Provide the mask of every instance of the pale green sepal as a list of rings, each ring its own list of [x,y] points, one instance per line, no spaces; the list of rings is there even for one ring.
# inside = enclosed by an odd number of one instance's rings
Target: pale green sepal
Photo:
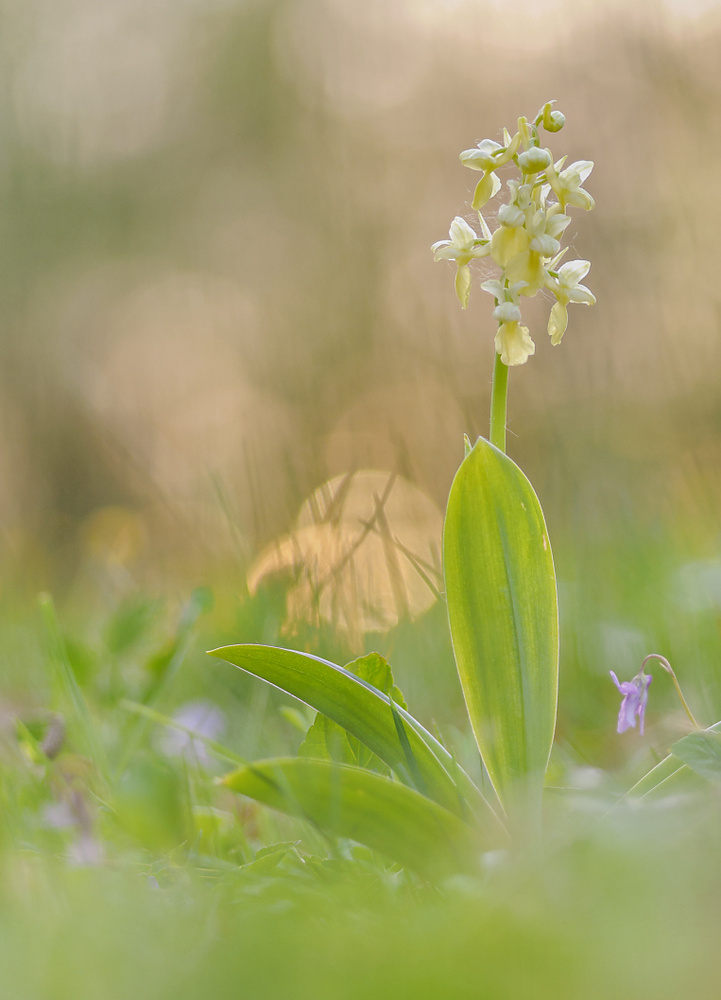
[[[449,497],[444,533],[444,573],[453,648],[466,703],[479,750],[494,786],[505,805],[517,793],[530,792],[533,799],[539,799],[555,730],[558,675],[558,626],[556,585],[552,554],[541,507],[529,481],[509,458],[483,438],[478,441],[456,474]]]

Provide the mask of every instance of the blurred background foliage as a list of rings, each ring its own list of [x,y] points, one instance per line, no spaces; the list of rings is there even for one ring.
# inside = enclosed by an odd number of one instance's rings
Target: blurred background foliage
[[[441,511],[462,452],[462,434],[486,433],[494,334],[488,298],[476,290],[466,314],[456,306],[451,275],[429,253],[456,213],[468,215],[475,176],[460,168],[457,153],[555,98],[568,120],[553,149],[597,162],[589,186],[598,210],[573,220],[573,254],[593,261],[588,283],[599,299],[594,309],[574,311],[561,349],[552,349],[545,332],[547,301],[530,320],[538,354],[511,378],[509,451],[533,481],[546,511],[560,582],[563,620],[560,745],[587,762],[619,763],[629,750],[613,738],[616,695],[606,671],[631,675],[652,648],[666,654],[686,679],[699,716],[709,722],[721,716],[721,507],[721,339],[719,335],[721,12],[717,3],[434,0],[176,0],[2,0],[0,8],[0,597],[4,609],[2,683],[8,698],[44,700],[40,645],[17,625],[42,588],[53,592],[70,628],[94,609],[103,625],[76,642],[76,671],[101,671],[104,685],[128,649],[114,652],[105,628],[143,604],[136,594],[162,595],[169,629],[193,586],[209,584],[216,608],[182,682],[188,691],[235,698],[256,738],[267,695],[199,659],[203,641],[280,641],[347,659],[371,647],[390,655],[409,702],[451,728],[463,715],[438,590]],[[651,714],[651,745],[682,726],[669,685],[657,681]],[[244,754],[258,750],[245,728]]]
[[[652,649],[669,657],[702,724],[721,719],[721,357],[720,318],[721,2],[715,0],[0,0],[0,994],[16,1000],[189,997],[636,997],[718,997],[719,789],[626,810],[617,798],[686,728],[667,676],[655,670],[645,733],[615,734],[618,697],[607,670],[629,679]],[[528,316],[538,353],[511,376],[509,452],[533,481],[546,512],[560,582],[562,647],[560,708],[543,843],[527,854],[486,853],[480,878],[428,887],[360,847],[328,840],[313,827],[270,812],[211,782],[232,765],[213,739],[244,759],[296,752],[313,713],[203,651],[233,641],[281,643],[345,662],[373,648],[388,656],[410,707],[478,774],[454,668],[440,583],[440,534],[446,495],[463,453],[462,435],[486,433],[495,332],[480,269],[467,313],[457,307],[452,266],[434,264],[430,250],[457,213],[468,217],[476,176],[460,167],[457,154],[550,99],[568,116],[553,150],[597,162],[588,185],[598,207],[572,221],[572,256],[589,259],[596,307],[575,311],[559,350],[545,336],[548,300]]]

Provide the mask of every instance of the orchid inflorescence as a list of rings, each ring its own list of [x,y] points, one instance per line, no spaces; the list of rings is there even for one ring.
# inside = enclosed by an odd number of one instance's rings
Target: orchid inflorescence
[[[485,138],[475,147],[459,154],[462,165],[482,172],[471,205],[478,213],[480,234],[464,219],[458,216],[452,221],[448,238],[432,245],[436,260],[454,260],[457,265],[455,288],[463,309],[468,305],[472,282],[470,261],[489,256],[501,269],[500,277],[482,282],[482,288],[494,296],[496,304],[493,314],[499,325],[494,343],[504,365],[524,364],[536,349],[527,327],[521,324],[520,296],[532,297],[546,287],[555,297],[547,326],[552,344],[559,345],[568,324],[567,305],[574,302],[590,305],[596,301],[592,292],[581,283],[591,266],[587,260],[575,260],[560,264],[569,247],[561,248],[560,238],[572,220],[566,212],[570,206],[590,210],[595,206],[592,196],[582,187],[594,167],[592,161],[578,160],[565,167],[566,156],[554,162],[551,150],[542,146],[539,136],[540,127],[551,133],[559,131],[566,120],[548,101],[532,122],[521,116],[515,136],[503,129],[503,144]],[[502,188],[498,170],[514,164],[521,176],[507,179],[509,198],[497,211],[498,227],[492,232],[481,210]]]

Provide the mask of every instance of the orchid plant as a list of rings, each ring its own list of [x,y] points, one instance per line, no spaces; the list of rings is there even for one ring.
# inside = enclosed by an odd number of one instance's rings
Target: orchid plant
[[[502,143],[487,138],[460,154],[461,164],[482,174],[473,196],[474,224],[457,215],[447,238],[432,245],[436,259],[456,262],[455,291],[463,309],[468,305],[477,260],[483,270],[480,288],[494,297],[495,351],[489,439],[466,440],[466,454],[452,484],[445,517],[443,553],[445,591],[453,649],[469,718],[482,763],[484,780],[478,784],[464,771],[450,750],[409,712],[386,660],[376,652],[342,666],[303,652],[260,645],[230,645],[211,652],[300,700],[318,712],[297,757],[274,758],[240,767],[221,780],[226,786],[278,809],[304,817],[326,833],[360,842],[431,879],[462,871],[476,871],[481,851],[540,830],[544,783],[554,737],[558,695],[559,636],[555,569],[542,509],[530,482],[505,452],[508,369],[527,362],[536,346],[522,319],[522,303],[543,291],[553,299],[547,326],[552,345],[559,345],[567,328],[569,303],[594,304],[594,294],[582,283],[591,265],[583,259],[562,262],[568,248],[561,245],[573,209],[592,210],[595,202],[584,186],[593,169],[592,161],[557,159],[541,138],[561,131],[565,117],[548,101],[532,121],[519,117],[514,135],[504,129]],[[642,669],[631,682],[614,681],[623,697],[617,730],[643,726],[650,678]],[[680,752],[681,740],[670,755],[630,791],[641,797],[691,767],[697,745]],[[489,205],[504,189],[506,200],[492,213]]]

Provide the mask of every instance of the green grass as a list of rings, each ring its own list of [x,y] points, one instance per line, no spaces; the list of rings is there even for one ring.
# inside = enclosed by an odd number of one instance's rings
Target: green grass
[[[714,683],[719,641],[713,612],[672,603],[682,553],[670,538],[622,536],[611,549],[566,536],[559,547],[562,613],[562,681],[558,739],[552,760],[542,842],[484,855],[478,876],[451,876],[431,885],[356,844],[323,835],[306,822],[271,812],[212,781],[233,768],[222,747],[201,766],[163,750],[163,721],[186,702],[203,698],[223,707],[228,727],[218,739],[233,760],[296,753],[311,713],[286,697],[203,652],[228,641],[277,639],[269,595],[212,603],[203,591],[178,606],[136,595],[119,605],[86,613],[6,607],[0,760],[0,996],[9,1000],[93,1000],[183,998],[487,998],[717,997],[720,968],[716,939],[721,910],[721,799],[712,782],[641,806],[620,801],[621,793],[683,733],[680,714],[660,671],[652,685],[646,737],[615,734],[617,696],[606,670],[632,676],[637,639],[670,655],[698,715],[709,725],[718,706]],[[404,624],[372,644],[389,657],[412,712],[441,733],[470,772],[479,770],[453,670],[444,611],[440,605],[415,625]],[[307,632],[297,644],[344,661],[343,637]],[[52,761],[41,750],[52,712],[65,719],[65,744]],[[569,553],[583,553],[596,572],[576,577]],[[70,826],[52,825],[59,802],[70,815]]]

